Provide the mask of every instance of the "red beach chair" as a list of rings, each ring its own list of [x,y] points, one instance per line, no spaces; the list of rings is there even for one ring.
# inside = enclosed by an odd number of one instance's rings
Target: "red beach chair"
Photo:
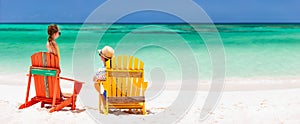
[[[40,52],[33,54],[31,57],[32,66],[30,66],[28,82],[26,96],[25,103],[20,106],[19,109],[21,109],[29,107],[39,102],[41,102],[41,107],[45,107],[45,104],[50,104],[51,106],[50,112],[58,111],[65,107],[71,107],[71,110],[75,110],[76,106],[76,99],[82,87],[83,82],[80,82],[72,79],[61,77],[59,76],[60,72],[59,61],[57,56],[53,54],[45,52]],[[62,79],[74,82],[74,88],[73,93],[61,93],[60,83],[60,79]],[[34,97],[29,101],[28,100],[32,76],[34,79],[35,90],[36,92],[36,96]]]

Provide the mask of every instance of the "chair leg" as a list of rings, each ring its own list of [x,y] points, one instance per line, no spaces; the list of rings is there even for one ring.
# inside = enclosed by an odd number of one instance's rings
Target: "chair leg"
[[[41,108],[44,108],[45,103],[43,102],[41,102]]]
[[[132,113],[133,113],[132,109],[129,109],[129,112]]]
[[[143,103],[142,114],[145,115],[146,115],[146,112],[145,103]]]
[[[72,105],[71,110],[75,110],[76,109],[76,105],[74,105],[76,104]]]
[[[67,106],[71,104],[72,102],[73,97],[72,99],[73,95],[72,97],[67,99],[54,107],[51,108],[49,112],[51,113],[55,111],[58,111]]]
[[[34,103],[30,105],[29,103],[30,103],[30,101],[28,102],[29,95],[31,83],[31,79],[32,75],[30,73],[28,80],[27,88],[26,93],[25,103],[20,106],[19,109],[22,109],[28,107],[32,105],[34,104],[36,103]],[[30,100],[32,101],[34,100]],[[28,106],[27,104],[28,104],[29,104]]]
[[[107,115],[108,115],[108,111],[109,107],[108,109],[108,103],[107,98],[105,103],[104,114]]]
[[[74,95],[70,98],[72,99],[72,103],[71,110],[75,110],[76,106],[75,102],[76,100],[76,95]]]
[[[39,102],[39,101],[33,99],[35,98],[33,98],[28,102],[23,104],[18,108],[21,109],[26,108],[31,106]]]

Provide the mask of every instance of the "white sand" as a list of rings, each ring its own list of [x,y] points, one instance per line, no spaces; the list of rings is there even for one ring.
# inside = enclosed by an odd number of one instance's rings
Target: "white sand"
[[[300,89],[298,80],[287,79],[285,84],[279,83],[275,83],[271,81],[264,81],[266,85],[260,85],[254,82],[252,84],[242,83],[233,83],[237,80],[232,79],[232,80],[227,81],[225,89],[220,100],[219,101],[215,110],[210,112],[209,117],[205,120],[200,120],[200,113],[207,94],[206,88],[201,88],[197,93],[197,98],[190,110],[178,123],[183,123],[196,124],[201,122],[206,124],[225,124],[240,123],[255,124],[259,123],[276,124],[300,124]],[[14,85],[0,84],[0,123],[4,124],[9,123],[13,123],[17,124],[22,123],[59,123],[57,124],[64,123],[96,123],[95,122],[86,111],[80,111],[86,109],[93,109],[96,111],[97,106],[88,107],[80,104],[80,98],[77,102],[77,108],[80,110],[74,111],[70,111],[67,108],[62,111],[52,113],[48,113],[46,108],[40,108],[40,104],[35,105],[26,109],[18,110],[20,104],[24,103],[26,88],[26,83],[19,85],[17,81]],[[168,90],[168,87],[162,95],[151,101],[147,102],[147,110],[152,112],[146,116],[151,116],[157,114],[165,109],[174,99],[174,90]],[[140,115],[117,115],[111,114],[108,116],[115,116],[121,118],[125,118],[131,116],[138,116],[140,119],[144,117]],[[34,88],[31,93],[31,96],[35,95]],[[94,102],[98,102],[96,97]],[[159,124],[162,122],[155,122]]]

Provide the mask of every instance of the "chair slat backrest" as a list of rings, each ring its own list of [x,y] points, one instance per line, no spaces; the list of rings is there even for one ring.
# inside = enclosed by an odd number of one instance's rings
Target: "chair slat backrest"
[[[107,92],[107,96],[110,97],[114,97],[114,96],[118,97],[137,96],[143,96],[146,88],[143,88],[142,83],[143,85],[144,79],[144,63],[140,60],[139,59],[132,56],[128,56],[124,55],[126,56],[120,56],[114,57],[110,60],[112,61],[107,61],[106,66],[106,70],[107,74],[106,83],[104,86]]]
[[[58,70],[51,70],[46,68],[58,69],[59,71],[59,61],[57,56],[53,54],[45,52],[40,52],[33,54],[31,57],[31,61],[32,65],[30,70],[30,74],[32,74],[34,78],[34,82],[36,91],[36,96],[48,98],[53,98],[53,95],[56,91],[56,98],[59,99],[60,97],[60,90],[59,79],[55,76],[58,76],[57,71]],[[54,90],[54,84],[57,83],[57,90],[55,91]]]

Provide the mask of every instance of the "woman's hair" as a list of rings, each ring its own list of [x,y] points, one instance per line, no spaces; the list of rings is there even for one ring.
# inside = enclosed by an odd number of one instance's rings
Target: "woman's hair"
[[[57,33],[59,31],[57,25],[55,24],[50,24],[48,27],[48,42],[50,42],[54,40],[52,36],[53,36],[53,34]]]
[[[58,26],[55,24],[50,24],[48,27],[48,32],[47,30],[48,34],[48,41],[50,49],[54,50],[55,51],[51,51],[55,54],[58,54],[57,51],[58,53],[56,43],[52,42],[54,41],[53,34],[57,33],[58,32],[59,32]]]

